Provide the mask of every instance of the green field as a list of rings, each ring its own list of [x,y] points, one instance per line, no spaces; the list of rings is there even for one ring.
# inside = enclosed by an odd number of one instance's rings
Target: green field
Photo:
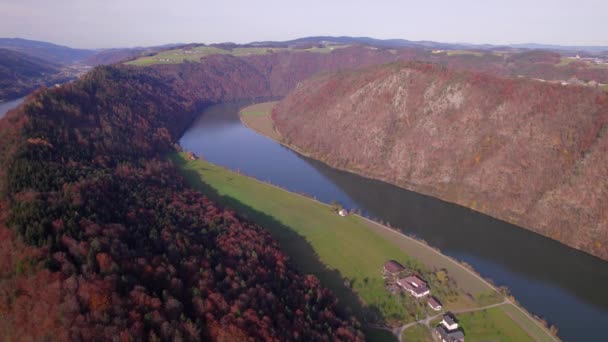
[[[402,336],[402,340],[408,342],[433,342],[433,338],[431,335],[431,333],[427,327],[421,324],[417,324],[409,328],[404,331]]]
[[[263,226],[278,240],[282,248],[290,257],[293,264],[300,272],[315,275],[339,297],[341,310],[352,313],[365,320],[378,320],[387,323],[402,323],[437,314],[428,311],[425,302],[416,300],[409,296],[392,295],[385,289],[381,273],[382,266],[387,259],[394,259],[419,272],[429,281],[431,290],[445,305],[452,300],[459,304],[459,309],[470,308],[502,300],[502,298],[483,290],[473,294],[478,302],[462,301],[465,297],[460,289],[441,284],[433,263],[443,264],[449,259],[423,244],[355,215],[341,217],[329,206],[300,195],[292,193],[201,160],[190,161],[186,157],[186,152],[172,154],[169,157],[182,173],[189,185],[204,192],[211,199],[234,209],[241,215]],[[487,310],[457,315],[462,322],[468,341],[483,339],[507,341],[523,339],[530,340],[528,333],[540,340],[551,340],[547,333],[528,317],[514,307],[512,312],[505,309],[512,306],[508,304]],[[383,341],[390,337],[387,331],[372,329],[373,340]],[[449,274],[462,267],[450,261]],[[421,331],[406,329],[408,334],[425,336]],[[486,290],[486,285],[468,284]]]
[[[459,323],[466,336],[466,341],[497,341],[506,342],[511,341],[515,342],[534,341],[532,337],[513,320],[506,313],[501,306],[485,310],[456,315]]]
[[[409,256],[388,240],[370,230],[368,224],[358,216],[339,217],[330,207],[305,197],[297,195],[241,175],[201,160],[187,161],[184,153],[171,155],[172,161],[180,168],[189,184],[195,188],[202,190],[213,199],[238,211],[270,231],[290,257],[292,261],[301,272],[314,274],[337,295],[341,302],[360,317],[371,319],[377,318],[383,321],[410,321],[414,319],[408,313],[408,307],[423,316],[426,304],[415,301],[412,297],[391,295],[385,288],[381,272],[383,264],[390,259],[398,260],[408,267],[418,269],[432,282],[432,275],[417,261]]]
[[[284,51],[322,53],[329,53],[337,49],[347,47],[347,45],[334,45],[336,46],[316,47],[305,49],[283,48],[251,47],[244,48],[224,49],[211,46],[200,46],[189,48],[182,48],[163,51],[150,56],[144,56],[124,64],[132,65],[143,66],[157,64],[173,64],[182,63],[186,61],[198,62],[202,58],[212,55],[229,55],[241,57],[245,56],[262,55],[270,54]]]
[[[504,305],[499,307],[512,319],[520,325],[535,341],[548,342],[556,340],[552,336],[548,335],[545,329],[541,328],[536,322],[531,321],[523,312],[513,305]]]
[[[449,50],[445,53],[449,56],[469,55],[480,57],[484,55],[484,53],[478,51],[462,50]]]

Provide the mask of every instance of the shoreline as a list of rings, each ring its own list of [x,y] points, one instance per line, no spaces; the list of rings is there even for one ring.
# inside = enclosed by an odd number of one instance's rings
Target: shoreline
[[[517,227],[518,228],[558,243],[569,248],[604,262],[608,261],[583,249],[567,244],[550,236],[545,235],[531,228],[526,227],[517,222],[504,217],[497,216],[471,207],[459,202],[450,201],[438,195],[410,188],[395,184],[371,174],[363,170],[356,170],[334,165],[305,151],[282,140],[277,140],[265,133],[247,124],[243,118],[239,111],[239,118],[242,124],[246,127],[296,152],[301,155],[322,163],[334,169],[353,174],[362,177],[385,183],[389,185],[397,187],[404,190],[414,192],[418,194],[426,196],[454,205],[461,207],[506,223]],[[276,134],[281,136],[280,132],[276,129],[273,122],[273,128]]]
[[[485,278],[470,265],[464,264],[460,261],[450,256],[443,254],[439,249],[429,245],[426,241],[419,239],[414,236],[409,236],[402,231],[395,227],[391,227],[364,216],[353,213],[348,214],[355,216],[371,225],[395,235],[399,238],[405,239],[418,245],[447,260],[451,263],[473,276],[495,292],[501,294],[505,299],[505,304],[514,306],[519,311],[532,321],[555,341],[560,341],[559,337],[555,336],[550,333],[549,328],[540,321],[543,319],[532,314],[519,304],[515,298],[510,295],[506,295],[499,290],[497,286],[492,283],[492,281]],[[318,160],[294,147],[281,141],[275,139],[263,132],[248,125],[239,111],[239,119],[244,126],[263,136],[276,142],[287,148],[307,157]],[[277,185],[259,180],[248,175],[239,172],[238,174],[260,183],[285,191],[316,202],[330,208],[331,206],[312,197],[303,194],[292,192]],[[235,172],[222,166],[216,165],[218,167],[233,172]],[[343,171],[354,173],[352,171],[336,168]],[[509,297],[514,298],[514,301],[508,298]]]

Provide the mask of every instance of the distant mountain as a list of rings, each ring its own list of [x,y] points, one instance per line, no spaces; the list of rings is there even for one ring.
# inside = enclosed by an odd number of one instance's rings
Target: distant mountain
[[[46,42],[29,40],[18,38],[0,38],[0,48],[16,51],[57,64],[65,65],[80,61],[94,54],[95,50],[75,49]]]
[[[0,101],[6,100],[24,95],[41,85],[59,80],[60,66],[38,58],[27,55],[23,53],[7,49],[0,48]]]
[[[446,49],[450,50],[459,49],[470,49],[489,50],[509,48],[516,49],[540,49],[558,51],[569,51],[573,52],[580,51],[592,52],[595,53],[608,51],[608,46],[569,46],[531,43],[525,44],[513,44],[505,45],[483,44],[459,43],[447,43],[431,41],[413,41],[402,39],[379,39],[368,37],[330,36],[313,36],[284,41],[263,41],[250,43],[250,45],[271,46],[286,46],[309,44],[318,44],[326,42],[330,42],[340,44],[360,44],[373,46],[381,48],[397,48],[412,47],[432,49]]]
[[[329,43],[328,42],[339,44],[358,44],[367,45],[384,48],[393,48],[416,47],[421,48],[425,47],[438,48],[450,48],[454,49],[463,47],[465,45],[444,43],[429,41],[413,41],[402,39],[379,39],[368,37],[357,37],[341,36],[337,37],[331,36],[316,36],[312,37],[307,37],[291,40],[278,42],[274,41],[253,42],[251,45],[269,46],[278,46],[285,45],[290,46],[297,45]]]
[[[508,46],[516,48],[534,49],[538,49],[562,51],[575,51],[598,52],[608,52],[608,46],[570,46],[556,45],[546,44],[529,43],[525,44],[512,44]]]

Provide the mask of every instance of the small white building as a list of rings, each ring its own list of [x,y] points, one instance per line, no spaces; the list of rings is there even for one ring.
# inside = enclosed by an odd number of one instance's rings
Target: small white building
[[[340,216],[344,217],[348,215],[348,211],[345,209],[343,208],[339,210],[338,213]]]
[[[442,305],[435,297],[431,296],[428,300],[428,304],[431,309],[435,311],[439,311],[442,309]]]
[[[442,321],[439,323],[448,331],[452,331],[458,329],[458,324],[452,316],[448,314],[444,315]]]

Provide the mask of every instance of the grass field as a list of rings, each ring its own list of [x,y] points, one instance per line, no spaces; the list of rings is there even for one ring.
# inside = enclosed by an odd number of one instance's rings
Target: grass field
[[[535,341],[546,342],[550,342],[554,340],[547,332],[532,321],[522,312],[518,308],[513,305],[504,305],[499,307],[513,320],[518,323],[520,327],[524,329]]]
[[[392,258],[412,267],[423,268],[420,264],[392,243],[370,230],[366,222],[357,216],[340,217],[329,207],[313,200],[268,185],[200,160],[187,161],[184,153],[170,157],[182,171],[188,183],[194,187],[202,190],[215,200],[234,209],[268,229],[280,243],[282,248],[290,256],[292,261],[301,272],[315,274],[323,284],[330,288],[347,307],[361,317],[379,316],[384,321],[402,321],[413,320],[409,316],[405,305],[401,301],[414,301],[408,295],[402,299],[386,291],[381,273],[383,263]]]
[[[185,152],[169,156],[175,165],[180,169],[188,183],[195,188],[202,190],[212,199],[237,210],[242,215],[268,229],[301,272],[315,274],[323,284],[332,290],[340,300],[342,309],[368,319],[371,312],[385,321],[402,322],[413,320],[406,308],[407,301],[415,301],[407,295],[402,298],[390,294],[385,290],[381,274],[381,267],[386,260],[395,258],[409,267],[425,270],[424,277],[433,278],[428,272],[432,265],[450,260],[430,248],[400,234],[387,234],[392,231],[355,215],[340,218],[329,206],[214,165],[202,160],[188,161]],[[464,317],[463,323],[472,338],[498,337],[513,338],[531,335],[542,341],[551,339],[546,332],[513,306],[513,312],[501,310],[512,305],[502,305],[494,309],[479,311],[488,313],[472,313],[459,315]],[[372,340],[386,341],[386,331],[374,330],[372,334],[378,337]],[[445,302],[454,299],[457,303],[466,296],[459,295],[455,298],[440,298]],[[477,306],[481,303],[465,303],[459,309]],[[447,272],[451,276],[459,266],[451,265]],[[424,315],[425,303],[416,303],[423,308],[419,314]],[[475,297],[482,295],[489,292],[479,291]],[[437,290],[432,283],[431,290]],[[431,260],[426,253],[434,256]],[[411,244],[403,244],[406,240]],[[493,338],[489,340],[505,340]],[[419,257],[426,261],[420,262]]]
[[[402,337],[402,341],[411,342],[432,342],[434,341],[430,331],[425,325],[418,324],[409,328],[404,331]]]
[[[408,296],[393,296],[385,290],[380,270],[385,260],[396,259],[413,269],[419,269],[430,282],[433,294],[438,294],[447,310],[464,310],[500,302],[504,298],[489,285],[459,264],[430,247],[376,223],[355,215],[344,218],[337,216],[329,206],[211,164],[203,160],[188,161],[184,153],[169,156],[175,165],[181,170],[189,184],[195,188],[202,190],[213,199],[236,210],[241,214],[267,228],[279,242],[300,272],[314,274],[338,296],[342,308],[365,318],[372,316],[378,317],[385,322],[401,323],[415,320],[411,315],[413,306],[418,317],[437,314],[426,309],[425,303],[417,301]],[[472,337],[467,334],[467,338],[509,341],[523,336],[529,340],[531,336],[540,341],[553,341],[546,330],[540,327],[526,315],[512,305],[508,304],[487,310],[464,314],[464,324],[471,329]],[[252,105],[241,110],[241,120],[249,127],[276,140],[272,135],[277,134],[269,115],[275,102]],[[444,270],[456,283],[459,289],[455,292],[446,292],[437,281],[436,273],[428,270]],[[373,329],[374,340],[383,341],[394,337],[385,331]],[[405,333],[424,338],[431,336],[420,331],[407,329]],[[465,293],[471,294],[473,301]]]
[[[273,106],[278,102],[267,102],[265,103],[256,104],[245,108],[240,111],[241,121],[248,127],[276,141],[280,141],[281,137],[270,118],[270,113]]]
[[[534,339],[508,315],[503,309],[504,305],[499,307],[495,307],[490,309],[457,315],[457,319],[465,334],[467,341],[496,341],[507,342],[511,341],[515,342],[534,341]]]
[[[467,270],[433,249],[412,239],[408,239],[404,238],[392,230],[387,230],[382,226],[369,221],[365,221],[368,227],[377,234],[390,241],[402,250],[407,251],[423,264],[430,269],[443,269],[447,271],[450,277],[456,281],[458,285],[465,292],[470,293],[476,298],[476,303],[472,303],[467,296],[460,296],[452,298],[450,302],[442,303],[450,310],[464,309],[476,304],[480,306],[501,302],[502,296]],[[276,141],[280,141],[280,135],[275,129],[269,114],[276,102],[267,102],[254,105],[244,108],[240,111],[241,119],[245,125],[261,134],[266,136]]]
[[[198,62],[202,58],[212,55],[220,54],[238,56],[238,57],[270,54],[284,51],[322,53],[329,53],[337,49],[346,47],[349,45],[334,45],[336,46],[316,47],[305,49],[281,48],[254,47],[240,48],[235,48],[230,50],[209,46],[199,46],[186,49],[182,48],[163,51],[150,56],[144,56],[124,64],[132,65],[143,66],[157,64],[176,64],[188,61]]]
[[[484,55],[484,53],[478,51],[462,50],[448,50],[446,52],[448,56],[468,55],[472,55],[475,56],[480,57]]]

